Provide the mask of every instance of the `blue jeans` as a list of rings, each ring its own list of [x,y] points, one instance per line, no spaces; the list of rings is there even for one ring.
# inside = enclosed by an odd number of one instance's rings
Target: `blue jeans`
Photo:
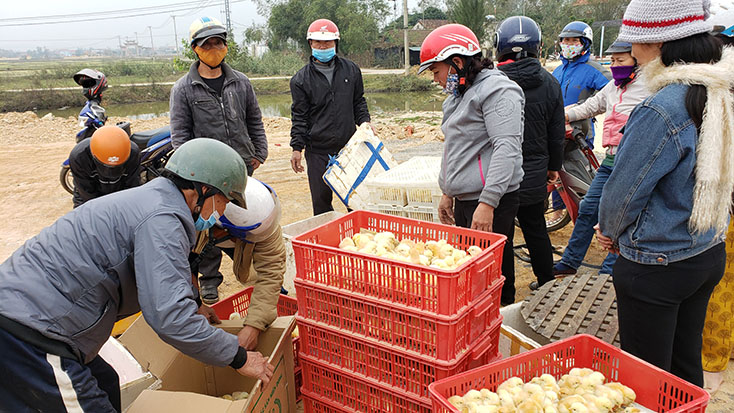
[[[599,216],[599,204],[603,188],[612,171],[611,167],[601,165],[597,171],[588,191],[581,202],[579,208],[578,216],[574,225],[574,229],[568,244],[561,259],[561,263],[578,270],[584,258],[595,232],[593,228],[598,222]],[[605,274],[612,274],[612,268],[618,256],[617,254],[609,253],[605,259],[599,272]]]

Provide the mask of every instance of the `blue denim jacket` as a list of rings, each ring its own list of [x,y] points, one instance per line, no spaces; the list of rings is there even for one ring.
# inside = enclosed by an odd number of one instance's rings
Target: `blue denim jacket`
[[[692,209],[695,180],[696,150],[698,132],[684,105],[688,86],[681,84],[672,84],[662,89],[645,100],[634,109],[627,124],[615,161],[614,169],[602,192],[599,215],[600,228],[604,234],[617,242],[622,256],[629,260],[642,264],[665,265],[698,255],[722,241],[724,236],[716,236],[715,229],[701,234],[689,230],[689,221]]]

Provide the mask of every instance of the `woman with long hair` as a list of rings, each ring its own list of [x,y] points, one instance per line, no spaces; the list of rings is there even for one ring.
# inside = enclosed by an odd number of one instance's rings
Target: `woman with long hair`
[[[599,241],[609,250],[621,254],[613,269],[613,280],[617,297],[621,345],[623,349],[692,383],[702,386],[701,339],[708,302],[714,288],[723,275],[725,263],[724,233],[727,227],[734,183],[734,96],[731,91],[734,81],[734,50],[723,48],[721,42],[710,34],[711,26],[705,22],[709,14],[710,1],[658,0],[632,0],[625,13],[619,39],[632,43],[632,54],[644,68],[642,73],[653,94],[634,109],[626,126],[613,171],[603,190],[600,206]]]

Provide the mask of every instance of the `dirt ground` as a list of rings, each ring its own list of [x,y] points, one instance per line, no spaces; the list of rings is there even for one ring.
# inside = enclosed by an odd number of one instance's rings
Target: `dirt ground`
[[[79,128],[75,118],[37,117],[33,112],[0,114],[0,144],[4,148],[0,154],[0,175],[5,177],[0,184],[2,204],[6,206],[6,217],[0,224],[0,261],[4,260],[26,240],[72,209],[71,196],[63,190],[59,183],[60,167],[74,145],[74,135]],[[285,225],[312,216],[306,174],[294,174],[290,167],[291,150],[289,146],[290,120],[286,118],[265,118],[264,122],[269,143],[269,159],[254,173],[255,177],[273,186],[279,195],[283,209],[282,224]],[[397,160],[401,162],[418,155],[439,155],[441,150],[440,113],[426,112],[388,115],[374,121],[378,133]],[[516,259],[518,301],[529,293],[527,286],[534,278],[529,265]],[[225,257],[225,282],[220,288],[220,296],[225,297],[243,288],[232,275],[229,263]],[[168,123],[167,116],[152,119],[131,121],[133,131],[157,128]],[[570,226],[551,234],[553,244],[562,249],[572,230]],[[590,263],[599,264],[603,258],[603,251],[593,244],[587,259]],[[347,211],[335,198],[334,205],[336,210]],[[522,234],[518,229],[516,245],[522,242]],[[112,117],[110,123],[128,119]]]

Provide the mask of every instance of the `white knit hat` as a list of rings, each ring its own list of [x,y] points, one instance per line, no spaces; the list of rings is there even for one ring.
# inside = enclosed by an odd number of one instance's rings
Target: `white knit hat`
[[[673,41],[712,30],[712,25],[705,21],[710,16],[710,0],[631,0],[624,14],[622,25],[617,40],[632,43],[652,43]]]

